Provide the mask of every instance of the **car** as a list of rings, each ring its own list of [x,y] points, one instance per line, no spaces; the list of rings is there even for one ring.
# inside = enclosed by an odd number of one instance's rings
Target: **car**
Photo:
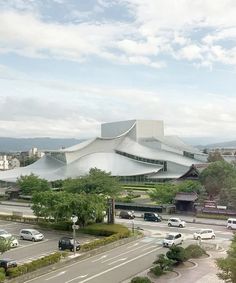
[[[163,241],[163,247],[170,247],[184,243],[183,242],[183,237],[181,233],[171,233],[167,234],[167,235]]]
[[[144,215],[144,220],[147,221],[161,222],[162,220],[161,216],[155,213],[151,212],[145,212]]]
[[[120,211],[119,217],[125,219],[134,219],[135,217],[134,213],[131,211]]]
[[[229,218],[227,221],[227,229],[236,229],[236,219],[234,218]]]
[[[178,227],[182,228],[185,227],[185,223],[186,225],[185,221],[184,221],[179,218],[170,218],[168,221],[168,226],[171,227]]]
[[[61,250],[69,250],[73,251],[74,249],[74,239],[71,237],[64,237],[60,238],[60,239],[58,243],[58,248]],[[80,250],[80,245],[79,241],[75,240],[76,251]]]
[[[4,229],[0,229],[0,239],[7,240],[9,240],[11,243],[11,248],[16,247],[19,245],[18,240],[11,234],[5,230]]]
[[[44,239],[44,235],[38,231],[34,229],[22,229],[20,232],[20,239],[27,240],[36,241],[40,241]]]
[[[17,267],[17,262],[15,260],[9,259],[0,259],[0,268],[4,268],[5,270],[5,271],[10,268]]]
[[[193,238],[197,240],[206,239],[215,239],[215,234],[213,230],[211,229],[202,229],[198,231],[193,234]]]

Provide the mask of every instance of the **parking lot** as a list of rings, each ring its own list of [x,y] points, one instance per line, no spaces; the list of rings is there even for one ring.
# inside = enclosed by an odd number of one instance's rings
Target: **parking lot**
[[[72,236],[72,233],[52,230],[46,230],[38,227],[34,225],[14,222],[9,222],[0,220],[0,229],[4,229],[18,239],[19,243],[19,246],[8,251],[2,255],[2,258],[8,258],[15,259],[19,263],[29,262],[30,261],[46,255],[56,251],[58,251],[58,240],[63,236]],[[20,239],[19,234],[20,230],[24,228],[33,228],[38,230],[44,234],[44,240],[39,242],[34,242]],[[97,238],[93,236],[81,234],[77,232],[76,234],[76,238],[81,244],[89,242]]]

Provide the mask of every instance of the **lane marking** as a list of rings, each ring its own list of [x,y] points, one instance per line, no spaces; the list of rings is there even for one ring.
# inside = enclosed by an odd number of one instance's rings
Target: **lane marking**
[[[124,261],[128,259],[126,258],[123,258],[119,259],[108,264],[109,265],[115,264],[116,263],[120,261]]]
[[[124,255],[137,250],[150,244],[148,243],[149,244],[145,244],[137,248],[130,250],[127,251],[123,253],[110,258],[103,261],[100,263],[104,263],[111,260]]]
[[[138,256],[122,263],[116,266],[110,268],[106,270],[92,276],[82,281],[78,281],[78,283],[83,283],[93,279],[102,275],[109,272],[122,266],[126,264],[136,260],[145,256],[158,250],[162,248],[163,247],[159,247],[155,249],[144,254]],[[70,281],[66,281],[68,282],[64,282],[67,283],[72,282]],[[78,278],[73,279],[75,280]]]
[[[99,258],[95,260],[91,261],[93,263],[98,261],[102,259],[107,257],[107,255],[104,255]]]
[[[147,247],[141,250],[143,251],[147,250],[151,248],[154,248],[158,245],[154,245]]]
[[[66,271],[63,271],[59,273],[54,276],[53,276],[49,278],[45,279],[47,281],[53,279],[62,275],[66,273]]]
[[[65,283],[69,283],[77,279],[84,278],[88,276],[88,274],[84,275],[81,275],[75,278],[65,282]]]

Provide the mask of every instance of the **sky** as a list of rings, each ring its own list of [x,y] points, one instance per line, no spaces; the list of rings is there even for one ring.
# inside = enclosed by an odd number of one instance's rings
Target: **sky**
[[[100,123],[134,119],[164,120],[166,135],[177,135],[197,143],[236,140],[236,0],[230,0],[63,0],[0,0],[0,137],[57,137],[81,139],[100,136]]]

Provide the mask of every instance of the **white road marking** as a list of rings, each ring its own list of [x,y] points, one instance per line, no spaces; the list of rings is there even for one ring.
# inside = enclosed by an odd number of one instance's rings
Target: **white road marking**
[[[143,251],[147,250],[151,248],[156,248],[157,246],[158,245],[154,245],[147,247],[141,250]]]
[[[142,254],[136,257],[122,263],[116,266],[110,268],[106,270],[92,276],[82,281],[81,281],[77,283],[83,283],[91,280],[104,274],[109,272],[126,264],[130,262],[134,261],[147,255],[162,248],[163,247],[159,247],[155,249],[144,254]],[[72,282],[70,281],[66,281],[68,282],[64,282],[67,283]],[[77,279],[76,277],[74,280]]]
[[[65,282],[66,283],[72,282],[73,281],[77,279],[84,278],[88,276],[88,274],[84,275],[81,275],[75,278]]]
[[[62,275],[66,273],[66,271],[63,271],[59,273],[54,276],[53,276],[49,278],[45,279],[47,281],[53,279]]]
[[[99,258],[95,260],[91,261],[93,263],[98,261],[102,259],[107,257],[107,255],[104,255]]]
[[[131,246],[126,249],[129,249],[133,248],[133,247],[138,245],[140,243],[136,243]]]
[[[116,263],[120,261],[124,261],[128,259],[126,258],[120,258],[122,259],[117,259],[117,260],[110,263],[107,265],[111,265]]]
[[[137,248],[131,250],[127,250],[129,251],[123,253],[110,258],[103,261],[100,263],[104,263],[111,260],[124,255],[136,250],[137,250],[150,244],[145,244]]]

